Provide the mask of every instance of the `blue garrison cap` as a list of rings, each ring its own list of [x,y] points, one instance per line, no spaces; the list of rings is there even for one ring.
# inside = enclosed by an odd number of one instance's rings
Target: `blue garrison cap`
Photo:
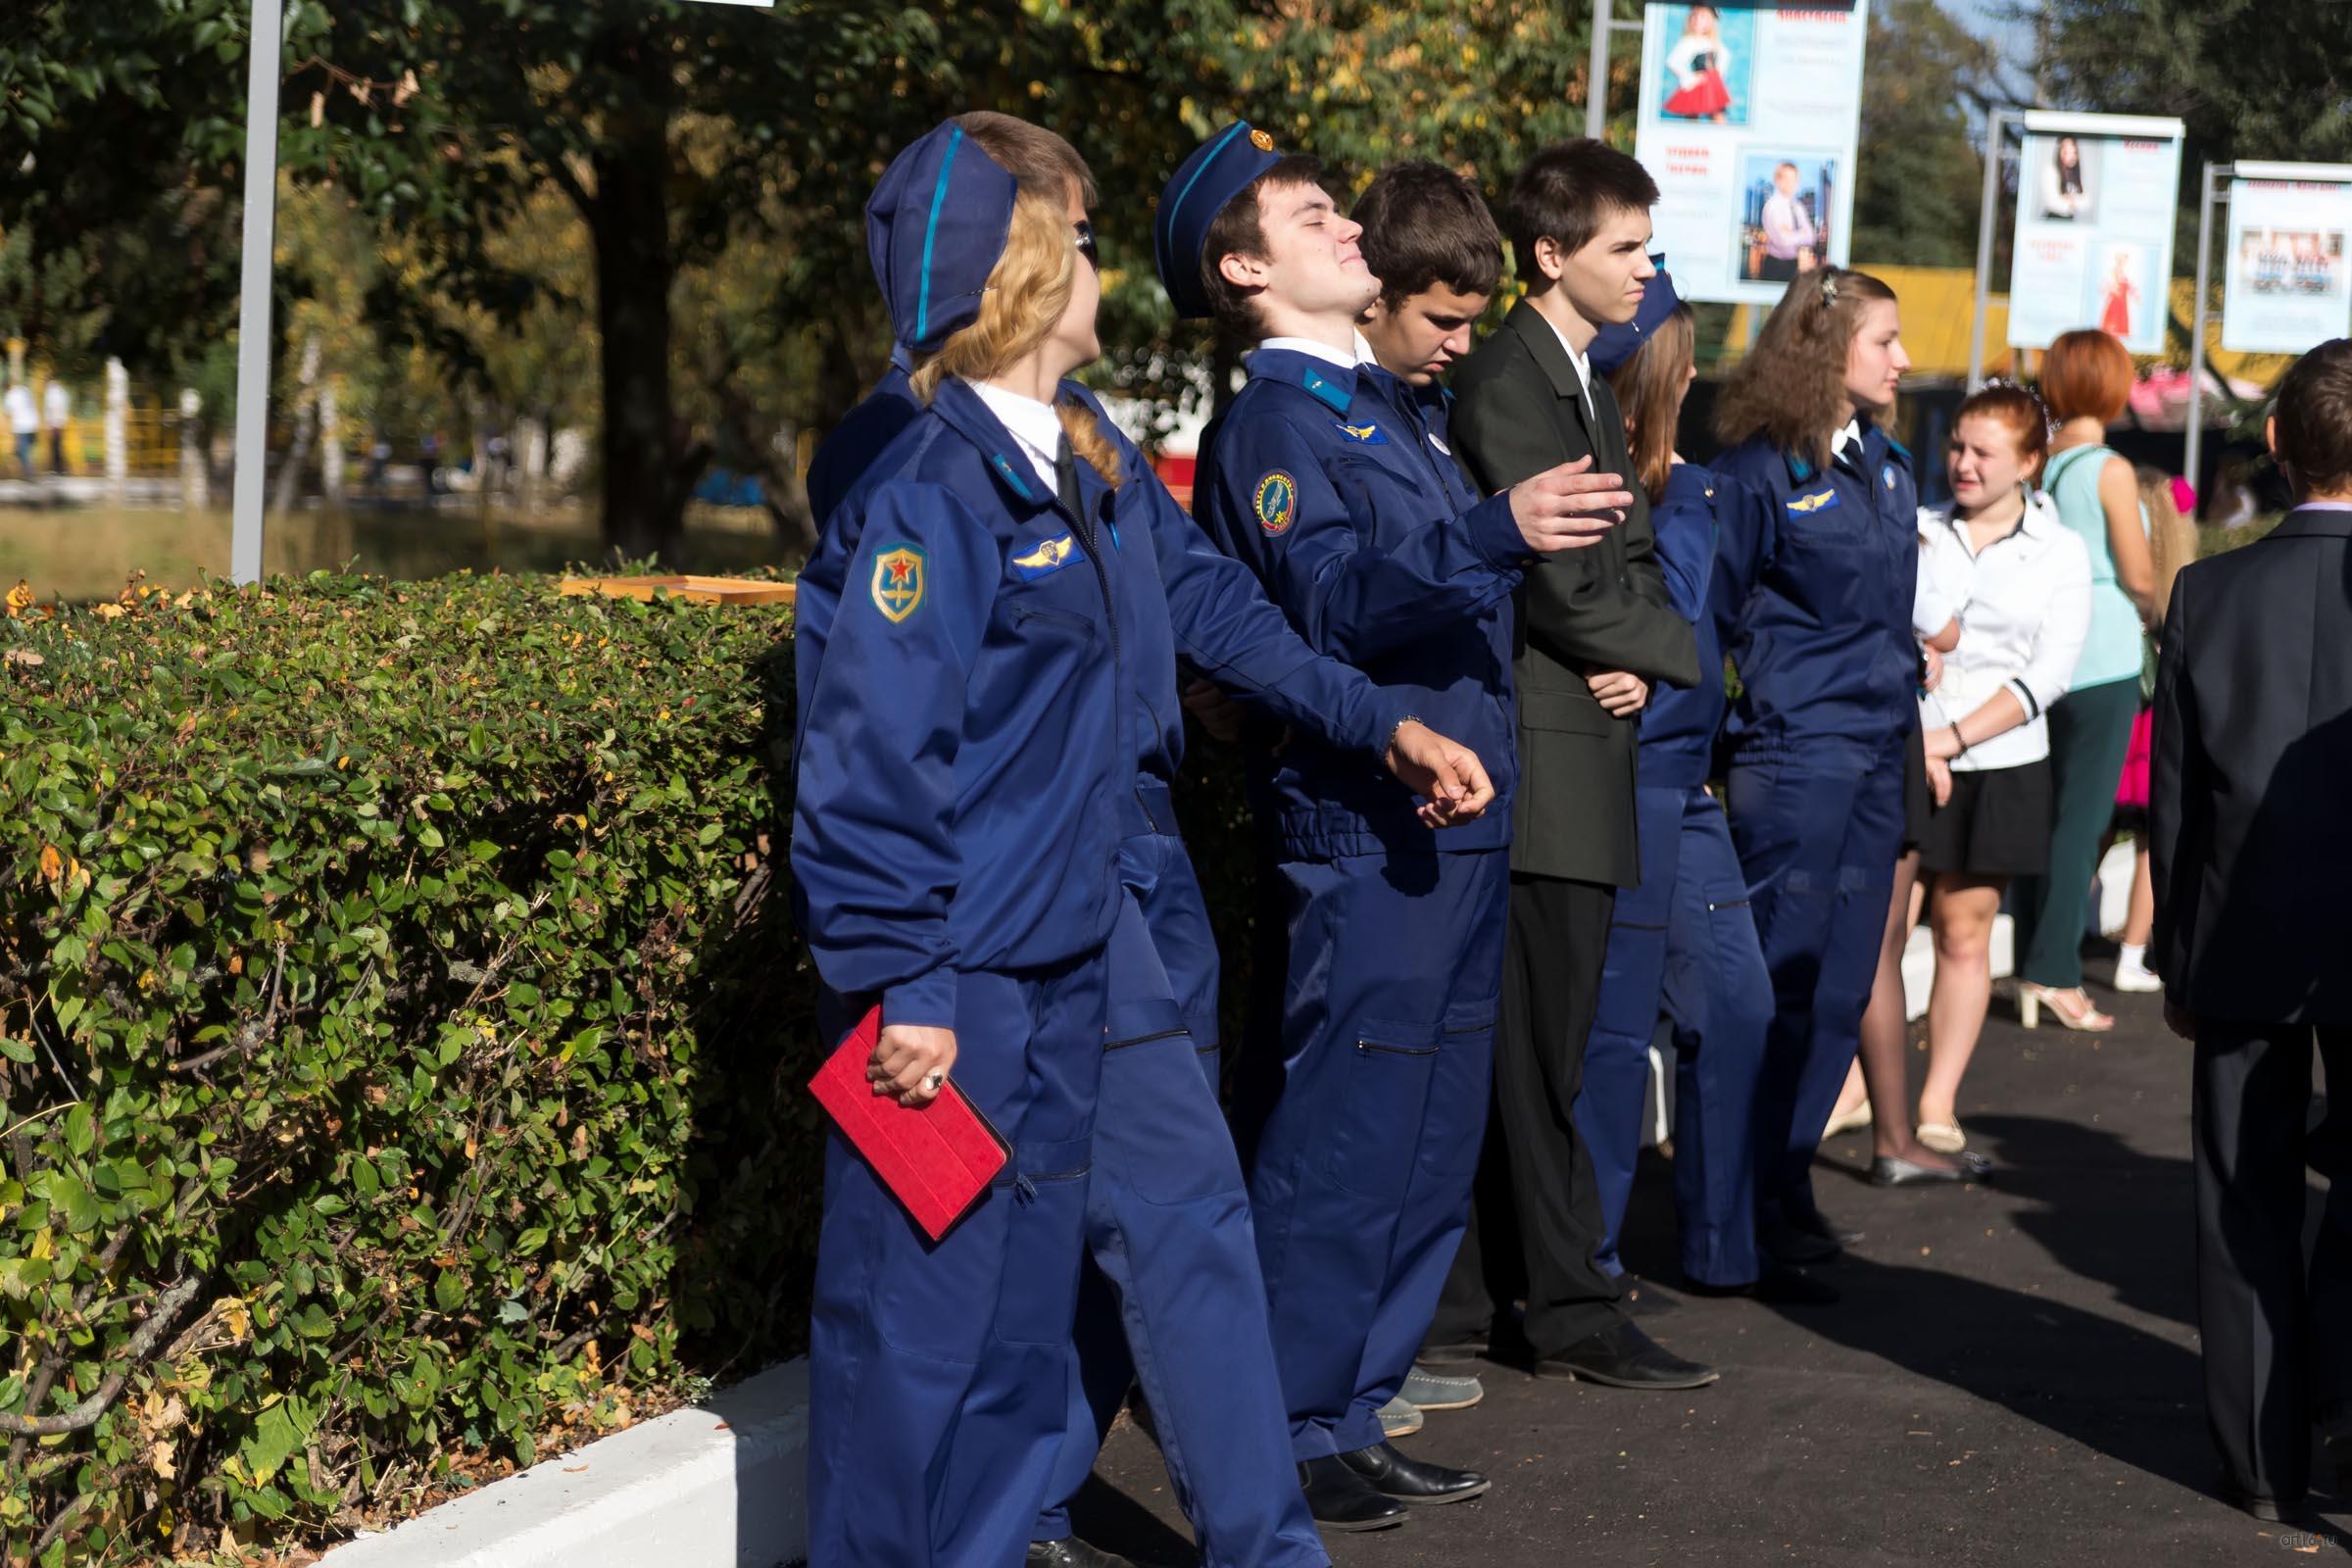
[[[1588,348],[1588,360],[1593,371],[1606,377],[1630,361],[1682,302],[1664,266],[1664,256],[1652,255],[1651,262],[1657,270],[1646,283],[1643,298],[1633,320],[1625,323],[1613,323],[1600,328]]]
[[[1153,220],[1154,254],[1158,274],[1180,318],[1202,318],[1210,313],[1201,281],[1202,252],[1210,225],[1221,210],[1281,159],[1270,134],[1238,121],[1217,133],[1187,159],[1169,181]]]
[[[899,342],[920,352],[936,350],[952,333],[977,318],[988,276],[1004,251],[1016,195],[1016,180],[957,125],[946,122],[902,151],[882,175],[866,208],[867,251]]]

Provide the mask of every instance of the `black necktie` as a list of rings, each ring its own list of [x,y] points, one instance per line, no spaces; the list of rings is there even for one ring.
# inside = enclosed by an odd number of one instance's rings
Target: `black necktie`
[[[1087,519],[1080,488],[1074,453],[1066,433],[1058,440],[1054,461],[1057,496],[1064,509],[1087,532],[1091,541],[1091,529],[1086,529]]]

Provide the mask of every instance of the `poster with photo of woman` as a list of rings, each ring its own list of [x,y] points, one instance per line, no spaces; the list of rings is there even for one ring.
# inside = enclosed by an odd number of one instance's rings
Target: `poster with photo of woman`
[[[1658,184],[1661,198],[1651,212],[1655,248],[1671,257],[1678,291],[1687,299],[1770,306],[1781,298],[1789,279],[1823,265],[1845,265],[1851,228],[1865,51],[1870,31],[1867,0],[1726,0],[1712,5],[1651,3],[1645,6],[1636,155]]]
[[[2039,350],[2070,329],[2094,328],[2110,332],[2136,356],[2164,352],[2172,279],[2183,126],[2178,119],[2041,111],[2024,112],[2025,134],[2019,154],[2015,237],[2009,284],[2009,341],[2013,347]]]
[[[1703,5],[1662,6],[1661,25],[1674,40],[1665,52],[1662,67],[1667,79],[1661,84],[1660,114],[1666,119],[1737,125],[1746,124],[1750,99],[1747,82],[1754,59],[1754,14],[1745,7]]]
[[[2063,134],[2050,140],[2047,157],[2039,162],[2039,215],[2047,220],[2089,223],[2096,222],[2096,169],[2100,148],[2097,139]]]

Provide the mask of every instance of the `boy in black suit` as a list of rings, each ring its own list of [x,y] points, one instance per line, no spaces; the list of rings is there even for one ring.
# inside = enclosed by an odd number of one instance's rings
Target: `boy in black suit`
[[[2151,836],[2156,910],[2153,950],[2166,984],[2167,1022],[2194,1044],[2194,1141],[2200,1310],[2209,1417],[2230,1499],[2260,1519],[2278,1520],[2305,1497],[2315,1418],[2335,1456],[2339,1487],[2352,1483],[2352,341],[2337,339],[2304,356],[2282,381],[2267,435],[2299,504],[2264,540],[2182,570],[2164,626],[2154,723]],[[2331,1179],[2316,1247],[2305,1265],[2306,1163]],[[2335,1102],[2326,1123],[2307,1136],[2315,1042]]]
[[[1517,747],[1523,788],[1515,804],[1510,870],[1510,922],[1494,1065],[1495,1118],[1484,1154],[1474,1230],[1459,1252],[1423,1355],[1435,1364],[1514,1348],[1538,1375],[1651,1390],[1686,1390],[1716,1381],[1716,1370],[1666,1352],[1630,1318],[1616,1281],[1593,1260],[1604,1230],[1592,1166],[1572,1119],[1617,889],[1637,882],[1635,808],[1636,717],[1654,683],[1696,684],[1696,641],[1666,591],[1644,493],[1635,484],[1626,519],[1579,562],[1532,566],[1517,594]],[[1602,326],[1633,320],[1654,270],[1647,253],[1657,187],[1637,160],[1585,137],[1541,149],[1513,178],[1502,220],[1527,296],[1453,373],[1452,444],[1483,490],[1498,491],[1559,464],[1590,459],[1594,471],[1633,474],[1622,412],[1585,352]],[[1516,1298],[1528,1304],[1515,1325],[1507,1307]]]

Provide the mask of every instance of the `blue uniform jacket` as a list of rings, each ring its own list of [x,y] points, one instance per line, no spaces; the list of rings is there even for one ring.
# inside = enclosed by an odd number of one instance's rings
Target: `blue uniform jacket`
[[[1714,740],[1724,716],[1726,702],[1721,640],[1708,606],[1717,549],[1718,511],[1762,506],[1746,486],[1720,479],[1706,467],[1686,463],[1673,465],[1663,493],[1652,500],[1650,518],[1656,541],[1656,557],[1675,610],[1692,622],[1698,655],[1699,682],[1689,689],[1656,684],[1640,720],[1639,783],[1642,787],[1696,788],[1708,782]],[[1736,514],[1731,527],[1742,525]]]
[[[1200,527],[1174,501],[1139,448],[1125,437],[1085,388],[1066,381],[1061,390],[1086,402],[1120,450],[1123,478],[1106,519],[1113,552],[1138,551],[1147,566],[1120,576],[1124,741],[1138,775],[1173,783],[1182,762],[1184,735],[1177,667],[1179,658],[1281,720],[1317,735],[1374,771],[1409,815],[1410,797],[1378,760],[1398,722],[1416,711],[1407,702],[1305,645],[1242,565],[1216,550]],[[904,368],[897,364],[820,450],[808,482],[813,506],[821,473],[846,496],[855,492],[856,478],[920,411]],[[820,529],[819,561],[836,546],[833,534],[858,528],[854,514],[832,519]],[[1009,435],[999,435],[1003,451],[1012,451]],[[1024,459],[1014,472],[1033,479]],[[1172,823],[1153,820],[1159,831],[1173,831]]]
[[[1197,507],[1222,548],[1249,565],[1310,646],[1365,671],[1426,723],[1478,753],[1497,797],[1480,820],[1445,832],[1444,850],[1489,849],[1508,844],[1516,778],[1511,677],[1511,594],[1530,556],[1504,494],[1481,502],[1446,447],[1442,397],[1413,398],[1393,377],[1288,350],[1261,349],[1250,359],[1250,377],[1220,424]],[[1365,761],[1301,735],[1252,767],[1261,820],[1272,819],[1286,853],[1315,858],[1431,846],[1408,799]]]
[[[901,431],[922,411],[909,386],[910,358],[903,346],[894,348],[890,368],[875,387],[823,441],[813,458],[805,484],[811,516],[820,533],[836,508]]]
[[[801,579],[796,611],[796,789],[791,862],[796,914],[823,982],[837,993],[880,993],[886,1023],[954,1026],[956,970],[1036,967],[1075,958],[1106,942],[1116,910],[1120,793],[1134,777],[1119,736],[1122,581],[1143,564],[1111,546],[1107,525],[1091,527],[1108,488],[1081,465],[1082,518],[1046,494],[1001,425],[969,389],[950,381],[853,488]]]
[[[1915,720],[1918,666],[1909,623],[1919,564],[1916,491],[1909,453],[1873,425],[1821,472],[1803,459],[1752,439],[1714,460],[1717,475],[1752,486],[1762,504],[1718,516],[1721,524],[1713,594],[1719,633],[1740,673],[1743,689],[1732,714],[1731,732],[1744,744],[1822,735],[1878,742],[1899,735]]]

